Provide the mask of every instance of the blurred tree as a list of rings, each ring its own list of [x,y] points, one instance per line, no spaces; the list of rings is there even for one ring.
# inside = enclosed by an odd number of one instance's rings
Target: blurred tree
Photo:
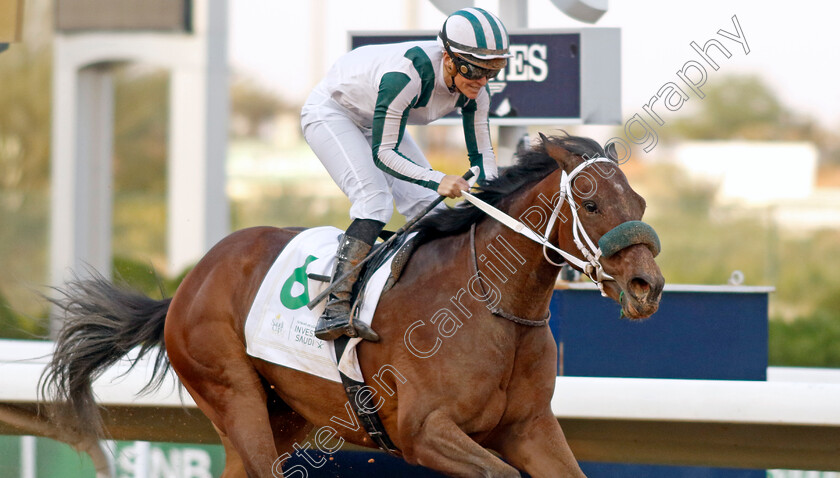
[[[0,299],[0,328],[8,331],[3,333],[22,338],[40,330],[37,320],[28,318],[43,314],[43,306],[31,289],[45,283],[46,272],[49,199],[49,180],[52,66],[51,3],[47,0],[27,1],[23,42],[14,44],[0,56],[0,262],[3,272],[0,276],[0,288],[5,296]]]
[[[774,246],[768,239],[768,232],[760,217],[740,213],[736,210],[720,209],[713,204],[717,188],[713,184],[690,180],[684,171],[675,166],[659,163],[654,167],[649,166],[633,175],[633,185],[647,200],[648,207],[644,219],[655,228],[663,241],[662,253],[657,259],[668,282],[673,283],[708,284],[725,284],[734,270],[741,270],[746,276],[749,284],[767,284],[773,282],[765,261],[767,248]]]
[[[169,113],[168,94],[169,81],[167,72],[159,70],[152,70],[142,65],[138,66],[117,68],[114,74],[115,106],[114,117],[114,185],[116,193],[131,192],[164,193],[166,189],[166,172],[168,124]]]
[[[25,339],[38,339],[46,337],[48,332],[47,327],[49,321],[45,319],[46,313],[42,314],[40,319],[26,316],[15,311],[1,291],[0,293],[0,337],[4,338]]]
[[[51,68],[52,58],[50,48],[44,46],[34,47],[22,42],[0,56],[0,142],[0,186],[4,191],[40,189],[48,185],[51,106],[50,96],[51,88]]]
[[[234,135],[240,137],[258,137],[262,126],[282,112],[297,111],[297,108],[282,100],[278,95],[259,85],[253,79],[237,76],[231,87],[231,103],[233,131]]]
[[[820,308],[815,314],[798,318],[792,321],[776,320],[771,320],[769,324],[769,342],[768,347],[769,355],[768,359],[769,365],[780,366],[829,367],[840,367],[840,317],[836,312],[832,313],[830,309]]]
[[[697,104],[693,114],[679,118],[662,131],[664,135],[680,138],[708,140],[716,139],[779,140],[795,140],[818,141],[820,132],[813,120],[798,116],[781,103],[776,94],[759,76],[726,76],[716,82],[710,82],[705,90],[706,96]]]
[[[164,70],[155,69],[144,65],[117,66],[114,70],[114,141],[113,164],[114,177],[113,254],[116,260],[126,260],[130,258],[142,263],[150,261],[161,265],[165,263],[166,251],[166,205],[169,107],[168,100],[169,74]]]

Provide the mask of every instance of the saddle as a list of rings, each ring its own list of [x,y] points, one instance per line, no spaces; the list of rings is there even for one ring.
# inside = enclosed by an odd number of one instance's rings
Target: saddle
[[[406,234],[389,244],[383,242],[374,244],[368,255],[374,257],[365,264],[358,279],[353,288],[351,313],[354,317],[364,298],[361,292],[365,290],[366,285],[375,272],[379,269],[394,255],[394,258],[388,278],[381,293],[387,292],[399,279],[408,261],[416,248],[420,243],[420,233],[413,234]],[[308,273],[310,279],[326,282],[330,282],[330,276]],[[379,236],[382,240],[386,240],[395,234],[391,231],[382,231]]]

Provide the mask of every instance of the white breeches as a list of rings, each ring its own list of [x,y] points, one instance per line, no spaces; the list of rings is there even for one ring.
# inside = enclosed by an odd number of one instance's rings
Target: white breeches
[[[372,155],[372,131],[359,125],[350,118],[345,109],[330,99],[313,92],[302,109],[301,122],[304,138],[342,191],[348,196],[352,203],[350,214],[351,219],[373,219],[387,223],[391,218],[395,204],[398,211],[408,218],[413,217],[439,196],[435,191],[394,177],[379,169],[374,163]],[[430,167],[429,161],[406,131],[400,144],[400,151],[418,165]]]

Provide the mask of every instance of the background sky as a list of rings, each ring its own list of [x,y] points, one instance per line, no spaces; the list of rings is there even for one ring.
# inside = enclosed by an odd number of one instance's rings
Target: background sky
[[[637,112],[667,81],[676,81],[676,73],[686,61],[699,59],[690,44],[693,40],[702,46],[711,38],[719,39],[733,54],[728,60],[718,55],[720,70],[708,72],[710,82],[725,75],[751,73],[761,76],[791,109],[814,117],[825,127],[840,127],[840,27],[840,2],[829,0],[802,0],[791,2],[760,0],[718,0],[699,2],[664,0],[612,1],[607,12],[594,26],[622,28],[622,107],[625,120]],[[314,0],[308,1],[236,0],[230,2],[230,60],[235,70],[253,77],[291,102],[301,103],[332,62],[348,49],[348,30],[438,30],[446,16],[426,0]],[[530,28],[579,28],[589,26],[564,15],[548,0],[530,0],[528,20]],[[747,55],[737,43],[723,38],[715,32],[721,29],[735,33],[732,15],[737,16],[751,51]],[[474,4],[498,13],[498,1],[478,1]]]

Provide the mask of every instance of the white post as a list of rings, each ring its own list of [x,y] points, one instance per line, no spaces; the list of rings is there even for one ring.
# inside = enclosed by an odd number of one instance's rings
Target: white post
[[[21,436],[21,462],[20,478],[37,478],[36,453],[36,436]]]
[[[113,85],[108,65],[102,64],[77,71],[75,64],[57,61],[53,81],[52,183],[51,204],[50,279],[52,284],[59,285],[71,278],[73,273],[84,276],[89,266],[106,277],[110,277],[111,260],[112,168],[113,124]],[[61,51],[59,41],[56,50]]]
[[[175,275],[192,264],[229,231],[229,211],[225,188],[226,179],[227,125],[229,102],[227,64],[227,2],[223,0],[210,0],[205,3],[196,3],[197,10],[194,17],[196,34],[201,40],[197,61],[200,67],[193,64],[173,67],[171,78],[168,199],[168,273]]]
[[[136,455],[134,465],[134,472],[133,476],[136,478],[150,478],[150,472],[151,448],[150,442],[142,441],[133,442]]]
[[[77,237],[85,239],[77,245],[83,256],[94,268],[107,277],[111,276],[111,246],[113,190],[112,172],[114,97],[112,73],[107,65],[84,68],[79,74],[79,95],[77,128],[81,128],[76,152],[77,168],[77,195],[81,209],[77,212],[83,216],[83,225],[85,229],[77,231]]]

